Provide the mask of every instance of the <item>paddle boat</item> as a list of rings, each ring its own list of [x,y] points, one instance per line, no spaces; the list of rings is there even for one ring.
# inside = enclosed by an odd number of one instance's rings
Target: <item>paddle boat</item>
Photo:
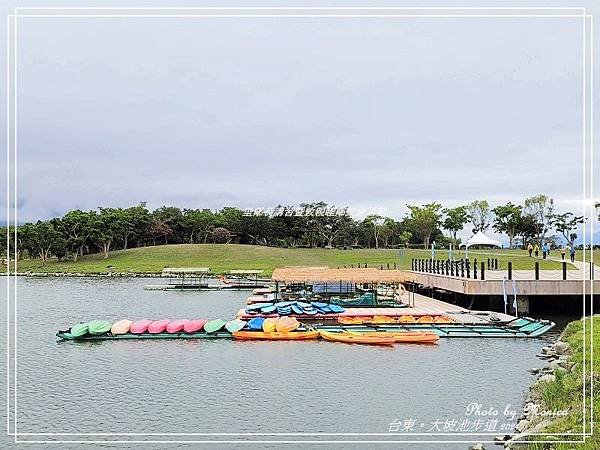
[[[276,320],[276,331],[282,333],[291,332],[297,329],[300,325],[300,324],[295,317],[281,317]]]
[[[228,321],[225,325],[225,329],[231,333],[242,330],[246,325],[247,322],[240,319],[233,319],[235,320]]]
[[[222,319],[215,319],[209,321],[205,323],[204,328],[205,332],[208,333],[213,333],[221,330],[226,324],[228,322]]]
[[[166,328],[166,332],[171,334],[178,333],[182,331],[183,331],[185,324],[189,321],[185,320],[178,320],[168,323],[168,324]]]
[[[92,335],[101,335],[107,333],[111,330],[111,325],[112,325],[109,321],[105,320],[94,320],[88,323],[88,332]]]
[[[122,319],[112,324],[110,331],[114,335],[127,334],[130,330],[130,328],[133,323],[131,320],[126,319]]]
[[[161,319],[163,320],[159,320],[152,322],[148,325],[147,332],[151,334],[157,334],[165,332],[166,328],[169,323],[169,320],[165,319]]]
[[[206,319],[197,319],[195,320],[190,320],[185,323],[183,327],[183,331],[187,333],[194,333],[198,332],[202,330],[207,321]]]
[[[264,332],[267,333],[274,332],[276,329],[277,318],[268,318],[264,320],[262,327]]]
[[[133,334],[139,334],[146,333],[148,330],[149,325],[153,322],[152,321],[147,319],[143,319],[145,320],[136,321],[131,324],[129,332]]]

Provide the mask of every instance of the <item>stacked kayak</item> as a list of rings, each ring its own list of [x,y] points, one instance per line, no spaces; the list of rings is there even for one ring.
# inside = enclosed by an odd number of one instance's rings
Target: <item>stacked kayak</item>
[[[367,316],[363,317],[359,316],[340,316],[337,318],[337,322],[344,325],[375,324],[452,324],[456,322],[453,319],[444,315],[429,315],[415,316],[411,315],[389,316],[376,315],[374,316]]]
[[[260,302],[249,304],[245,310],[245,314],[251,315],[256,314],[276,314],[280,316],[297,315],[310,315],[340,313],[346,311],[343,307],[338,305],[321,302],[285,301],[273,303]]]
[[[317,339],[319,335],[318,331],[310,329],[306,330],[298,331],[300,324],[295,317],[288,317],[285,316],[277,318],[270,318],[264,319],[259,322],[259,318],[252,319],[248,324],[250,329],[233,332],[234,339],[239,340],[304,340]],[[262,331],[257,327],[262,326]],[[256,321],[253,325],[251,321]]]

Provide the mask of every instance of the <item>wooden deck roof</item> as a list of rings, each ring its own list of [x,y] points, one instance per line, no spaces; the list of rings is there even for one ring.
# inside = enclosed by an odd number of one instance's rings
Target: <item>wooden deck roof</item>
[[[335,269],[319,267],[287,267],[283,268],[275,269],[272,276],[273,281],[293,283],[326,282],[342,282],[365,283],[396,283],[409,281],[413,280],[414,276],[411,272],[398,270],[382,270],[374,268],[349,268]]]

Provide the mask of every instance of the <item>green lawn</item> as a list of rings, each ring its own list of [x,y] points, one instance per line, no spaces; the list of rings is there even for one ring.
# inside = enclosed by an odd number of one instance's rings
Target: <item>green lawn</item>
[[[116,272],[130,272],[159,273],[165,267],[210,267],[213,272],[222,273],[232,269],[265,269],[265,275],[270,275],[274,268],[286,266],[326,266],[333,267],[365,264],[376,267],[396,264],[400,268],[410,269],[411,258],[430,258],[430,251],[409,249],[403,251],[402,258],[398,250],[380,249],[337,250],[321,249],[290,249],[232,244],[184,244],[138,248],[112,252],[107,260],[100,254],[88,255],[81,258],[76,262],[51,260],[44,265],[40,260],[22,260],[18,262],[18,271],[53,272],[103,273],[108,271],[107,266],[113,266]],[[492,252],[476,251],[469,251],[470,259],[476,258],[480,261],[489,257],[495,257],[499,259],[500,268],[506,268],[507,261],[513,261],[513,269],[533,269],[534,259],[527,256],[526,252],[517,250],[497,250]],[[560,269],[560,262],[540,260],[542,269]],[[447,251],[438,251],[435,258],[447,258]],[[461,258],[465,256],[462,252],[454,257]]]
[[[572,351],[571,361],[576,363],[575,370],[563,375],[555,371],[556,381],[547,383],[540,383],[534,388],[534,392],[542,399],[543,410],[560,410],[569,409],[569,414],[556,421],[543,432],[552,433],[583,433],[583,387],[584,347],[586,351],[585,361],[586,406],[586,431],[590,432],[590,395],[592,384],[594,385],[593,395],[594,399],[593,413],[594,421],[594,431],[593,436],[587,438],[585,443],[552,444],[551,448],[548,444],[530,444],[528,448],[540,450],[550,448],[558,450],[577,449],[585,449],[594,450],[600,448],[600,433],[598,419],[600,415],[600,361],[596,355],[600,349],[600,316],[585,319],[586,338],[584,343],[582,320],[570,323],[564,333],[562,340],[570,344]],[[548,436],[532,436],[534,440],[548,439]],[[594,349],[594,354],[593,362],[590,356],[592,345]],[[591,323],[593,319],[593,335],[591,331]],[[593,379],[589,376],[593,372]]]

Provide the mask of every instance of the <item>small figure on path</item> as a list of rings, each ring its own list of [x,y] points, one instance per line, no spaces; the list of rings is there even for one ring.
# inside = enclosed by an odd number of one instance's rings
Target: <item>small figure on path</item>
[[[571,244],[570,251],[570,256],[571,262],[574,262],[575,260],[575,249],[574,244]]]
[[[567,247],[563,246],[560,251],[561,254],[561,258],[564,262],[566,253],[566,248]]]
[[[546,258],[549,253],[549,248],[548,243],[544,243],[542,246],[542,249],[543,259],[547,259]]]
[[[539,256],[539,251],[540,249],[538,244],[536,243],[533,250],[534,250],[534,254],[536,258]]]
[[[533,247],[531,243],[529,243],[527,247],[527,250],[529,254],[529,257],[532,257]]]

